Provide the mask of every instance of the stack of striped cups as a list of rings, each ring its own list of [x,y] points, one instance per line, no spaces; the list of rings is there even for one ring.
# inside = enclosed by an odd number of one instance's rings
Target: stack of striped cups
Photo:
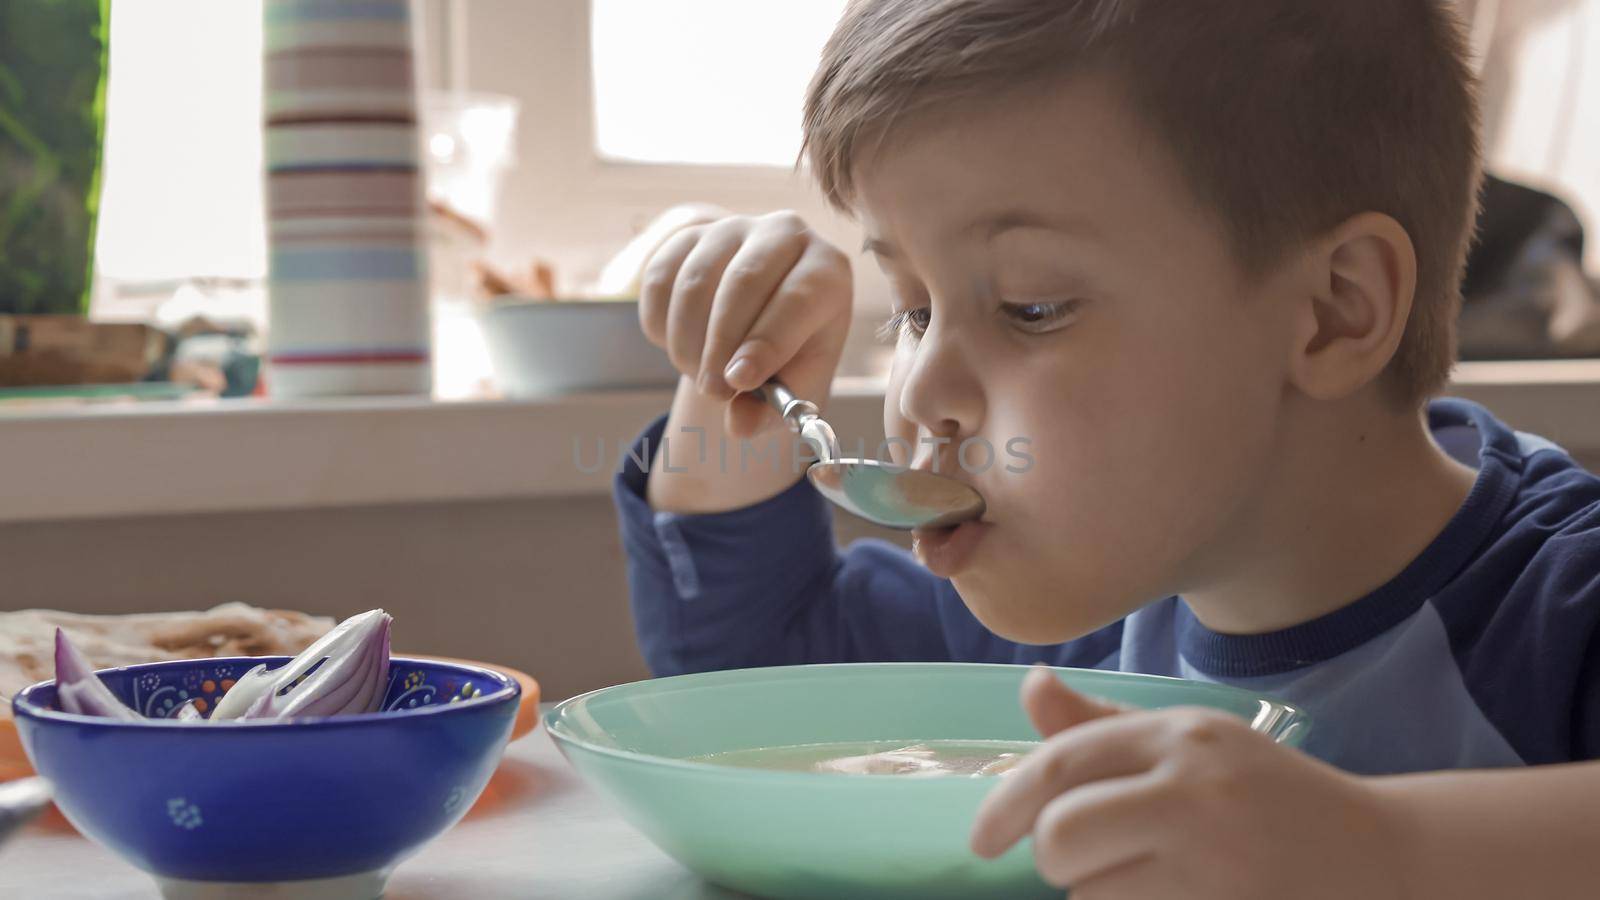
[[[431,384],[429,303],[425,240],[428,233],[422,181],[409,0],[265,0],[265,103],[270,315],[268,391],[278,397],[357,394],[426,394]]]

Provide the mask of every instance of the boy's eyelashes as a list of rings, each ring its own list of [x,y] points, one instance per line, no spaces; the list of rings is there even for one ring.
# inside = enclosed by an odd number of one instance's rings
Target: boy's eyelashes
[[[925,332],[931,319],[931,307],[925,306],[895,311],[878,330],[877,337],[880,341],[892,343],[903,337],[917,337]]]
[[[1064,327],[1072,321],[1083,303],[1079,297],[1065,300],[999,303],[997,311],[1015,328],[1028,334],[1044,334]],[[930,306],[923,306],[895,311],[879,329],[876,335],[880,341],[893,342],[903,337],[919,338],[928,329],[932,313]]]
[[[1056,330],[1070,323],[1084,302],[1080,298],[1062,300],[1026,302],[1022,303],[1002,302],[998,310],[1020,330],[1033,334],[1041,334]]]

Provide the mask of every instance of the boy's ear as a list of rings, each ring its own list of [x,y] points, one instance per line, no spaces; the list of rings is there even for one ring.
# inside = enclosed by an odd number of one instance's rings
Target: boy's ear
[[[1414,298],[1417,265],[1413,245],[1407,232],[1392,216],[1367,211],[1350,218],[1314,242],[1306,260],[1309,289],[1297,317],[1289,377],[1303,393],[1317,399],[1331,400],[1346,397],[1377,379],[1393,357],[1404,333]]]

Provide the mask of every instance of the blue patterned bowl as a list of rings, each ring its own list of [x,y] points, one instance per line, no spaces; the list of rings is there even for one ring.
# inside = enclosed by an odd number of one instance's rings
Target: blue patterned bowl
[[[114,694],[151,720],[130,722],[58,712],[53,680],[22,690],[13,701],[19,734],[35,769],[53,783],[57,805],[79,830],[155,876],[167,898],[235,897],[247,882],[254,897],[377,898],[392,867],[463,817],[498,765],[518,708],[520,689],[515,681],[490,669],[395,657],[382,712],[290,722],[179,723],[166,718],[189,698],[208,711],[237,677],[264,661],[275,668],[288,657],[202,659],[140,665],[99,672]]]

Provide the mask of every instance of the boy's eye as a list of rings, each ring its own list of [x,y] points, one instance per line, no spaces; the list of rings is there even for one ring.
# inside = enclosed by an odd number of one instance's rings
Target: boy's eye
[[[1026,303],[1002,303],[1000,308],[1002,313],[1009,318],[1018,329],[1030,333],[1046,333],[1065,326],[1073,319],[1082,302],[1077,299],[1070,300]]]
[[[892,342],[904,336],[919,337],[925,332],[931,319],[931,307],[919,307],[895,312],[878,331],[879,340]]]

